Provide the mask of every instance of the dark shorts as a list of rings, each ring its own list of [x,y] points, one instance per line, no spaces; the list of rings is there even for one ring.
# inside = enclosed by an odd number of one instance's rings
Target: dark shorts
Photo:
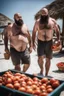
[[[14,65],[20,64],[20,60],[22,63],[23,64],[30,64],[30,54],[27,47],[25,50],[26,51],[19,52],[13,48],[10,48],[10,52],[12,61]]]
[[[52,57],[52,47],[51,49],[52,44],[52,40],[48,41],[44,41],[38,40],[38,45],[37,50],[38,56],[44,56],[45,54],[46,57],[51,59]]]

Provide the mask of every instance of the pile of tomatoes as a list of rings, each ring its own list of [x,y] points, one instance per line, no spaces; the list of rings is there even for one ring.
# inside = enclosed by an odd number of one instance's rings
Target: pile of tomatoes
[[[60,44],[58,43],[56,43],[52,45],[52,50],[55,51],[60,50]]]
[[[64,71],[64,62],[59,62],[57,65],[58,69]]]
[[[64,67],[64,62],[59,62],[57,65],[57,67]]]
[[[13,73],[10,71],[5,72],[1,77],[0,75],[0,85],[3,85],[9,88],[15,89],[19,91],[27,93],[32,94],[35,96],[48,96],[49,92],[50,93],[56,88],[60,85],[60,81],[53,78],[49,79],[45,77],[41,79],[40,79],[36,77],[34,77],[32,78],[24,74],[18,73]]]

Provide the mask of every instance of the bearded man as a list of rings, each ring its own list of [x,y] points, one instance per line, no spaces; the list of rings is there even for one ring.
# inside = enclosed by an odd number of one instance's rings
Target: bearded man
[[[13,63],[13,65],[16,67],[13,69],[21,71],[19,70],[21,70],[20,65],[20,60],[22,63],[23,65],[24,63],[23,72],[26,72],[30,65],[30,54],[32,51],[32,42],[30,34],[28,29],[26,25],[26,23],[25,25],[21,15],[19,14],[21,13],[17,13],[15,14],[14,15],[14,22],[15,23],[11,24],[4,29],[4,37],[5,51],[8,53],[10,50],[11,59]],[[10,49],[9,51],[8,44],[8,39],[10,43]],[[27,45],[28,46],[29,44],[29,51],[28,49]]]
[[[42,11],[40,18],[35,22],[32,34],[33,47],[34,51],[36,47],[35,44],[35,39],[37,35],[37,40],[38,38],[37,42],[38,40],[37,50],[38,58],[38,62],[40,69],[40,74],[44,75],[43,74],[43,70],[44,70],[43,66],[44,62],[44,56],[45,58],[45,62],[46,60],[45,65],[45,76],[47,76],[49,71],[51,62],[52,54],[52,43],[53,35],[53,31],[54,29],[57,35],[57,39],[59,44],[60,42],[60,34],[59,29],[55,20],[49,16],[48,11],[46,8],[43,8]],[[36,35],[37,31],[39,33]]]

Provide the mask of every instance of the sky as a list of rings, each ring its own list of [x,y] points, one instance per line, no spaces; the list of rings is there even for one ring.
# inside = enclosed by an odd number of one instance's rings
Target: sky
[[[17,13],[17,12],[21,14],[25,24],[26,24],[30,31],[31,29],[32,31],[34,24],[35,20],[34,19],[35,14],[43,7],[44,7],[54,1],[55,0],[0,0],[0,13],[1,13],[7,16],[11,19],[13,19],[15,13]],[[58,22],[59,22],[59,21],[58,20]]]

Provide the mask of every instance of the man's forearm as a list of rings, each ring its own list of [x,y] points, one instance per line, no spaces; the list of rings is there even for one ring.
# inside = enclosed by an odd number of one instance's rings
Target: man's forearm
[[[57,39],[60,40],[60,33],[59,32],[55,33],[57,34]]]
[[[8,38],[4,37],[4,41],[5,49],[8,49]]]
[[[32,35],[32,40],[34,46],[35,40],[35,35],[36,35],[34,31]]]

